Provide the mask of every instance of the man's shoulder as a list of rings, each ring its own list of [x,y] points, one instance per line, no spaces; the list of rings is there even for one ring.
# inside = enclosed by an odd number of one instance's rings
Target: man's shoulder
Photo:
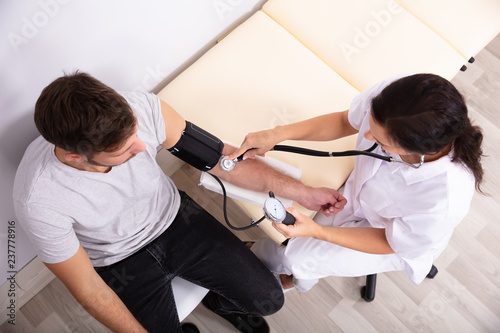
[[[15,175],[13,193],[14,199],[22,202],[26,201],[37,181],[46,169],[47,167],[51,165],[50,160],[51,162],[54,146],[40,136],[28,146],[19,165]]]
[[[124,92],[120,91],[119,93],[126,99],[137,118],[139,126],[140,137],[146,144],[155,148],[165,140],[165,126],[161,110],[161,104],[159,98],[154,94],[140,91]]]
[[[147,114],[154,110],[158,103],[158,98],[155,94],[142,91],[119,91],[119,94],[123,96],[127,101],[132,109],[134,113]]]

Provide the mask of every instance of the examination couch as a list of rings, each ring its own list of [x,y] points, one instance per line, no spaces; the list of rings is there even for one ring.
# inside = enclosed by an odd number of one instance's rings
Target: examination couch
[[[187,119],[227,142],[240,144],[247,133],[262,130],[331,112],[346,110],[355,95],[381,80],[402,73],[434,73],[450,79],[472,64],[474,56],[500,32],[500,1],[493,0],[270,0],[258,11],[224,38],[160,91],[159,95]],[[338,188],[343,184],[353,168],[353,158],[315,158],[279,152],[271,152],[266,155],[302,170],[302,181],[307,185]],[[353,148],[356,140],[354,136],[333,142],[323,143],[302,142],[297,145],[320,150],[339,151]],[[258,220],[262,215],[262,206],[238,200],[239,205],[251,217]],[[261,226],[275,241],[282,242],[285,238],[273,229],[269,221],[264,221]],[[295,207],[309,215],[314,214],[294,203]]]

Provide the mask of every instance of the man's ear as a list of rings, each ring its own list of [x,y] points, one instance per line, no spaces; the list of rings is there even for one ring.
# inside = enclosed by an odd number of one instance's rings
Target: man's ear
[[[64,155],[65,160],[69,161],[70,162],[81,162],[85,161],[85,158],[81,155],[73,153],[66,152]]]

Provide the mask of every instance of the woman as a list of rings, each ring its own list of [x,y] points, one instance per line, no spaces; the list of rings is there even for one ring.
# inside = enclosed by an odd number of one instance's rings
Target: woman
[[[324,276],[358,276],[394,270],[405,270],[413,282],[420,283],[428,273],[434,261],[446,247],[455,227],[467,214],[475,188],[479,191],[483,176],[481,157],[482,134],[480,128],[471,125],[463,97],[449,81],[433,74],[417,74],[384,81],[356,96],[347,111],[328,114],[301,122],[247,135],[240,149],[228,158],[234,158],[248,149],[255,148],[245,153],[245,159],[261,155],[283,140],[306,140],[327,141],[358,133],[356,149],[363,150],[377,143],[375,153],[390,155],[395,159],[407,163],[392,163],[365,156],[356,156],[354,169],[344,186],[343,193],[348,202],[344,209],[338,213],[333,208],[324,214],[318,213],[314,221],[291,208],[286,209],[297,218],[293,226],[273,224],[275,228],[290,239],[287,246],[279,246],[269,239],[258,240],[251,249],[272,271],[278,273],[285,289],[295,286],[299,291],[307,291]]]

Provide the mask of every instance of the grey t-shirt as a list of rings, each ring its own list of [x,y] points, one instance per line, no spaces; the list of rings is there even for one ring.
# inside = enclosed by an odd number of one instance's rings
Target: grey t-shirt
[[[180,204],[180,196],[172,180],[165,175],[155,160],[158,145],[165,141],[165,126],[158,97],[153,94],[138,92],[122,93],[138,118],[138,136],[146,145],[146,150],[122,165],[114,167],[107,173],[98,173],[78,170],[59,162],[54,153],[54,145],[39,137],[30,144],[26,151],[16,174],[13,196],[15,210],[18,220],[32,242],[41,260],[47,263],[58,263],[70,258],[75,254],[81,243],[95,267],[106,266],[128,257],[153,240],[168,228],[177,214]]]

